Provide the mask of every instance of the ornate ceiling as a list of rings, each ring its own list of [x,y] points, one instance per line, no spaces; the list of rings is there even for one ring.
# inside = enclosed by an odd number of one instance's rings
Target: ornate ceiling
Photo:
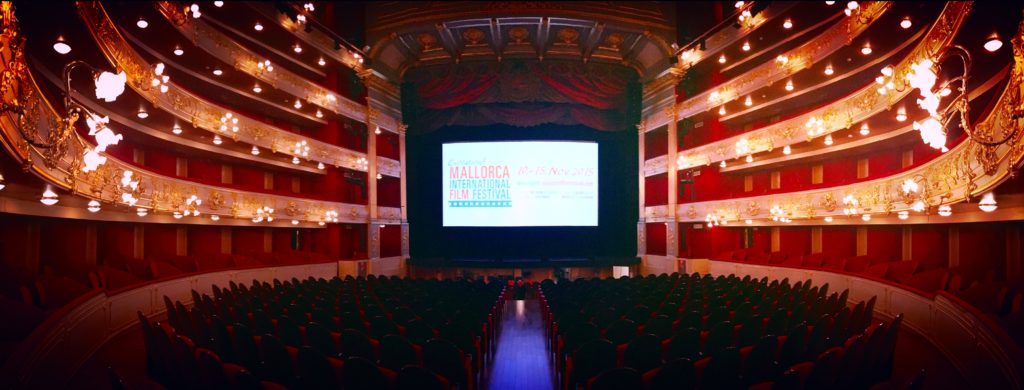
[[[371,4],[368,9],[368,41],[371,48],[368,54],[376,70],[390,77],[399,78],[411,67],[477,61],[499,61],[510,58],[546,60],[551,59],[622,64],[635,69],[644,77],[666,68],[673,51],[670,44],[675,33],[670,17],[676,8],[670,3],[647,2],[420,2],[384,2]]]

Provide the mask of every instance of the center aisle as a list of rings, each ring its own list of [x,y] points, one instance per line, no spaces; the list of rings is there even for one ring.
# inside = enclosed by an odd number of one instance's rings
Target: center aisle
[[[552,360],[546,346],[545,332],[539,302],[534,299],[529,300],[510,300],[505,304],[496,352],[483,388],[489,390],[536,389],[555,389]]]

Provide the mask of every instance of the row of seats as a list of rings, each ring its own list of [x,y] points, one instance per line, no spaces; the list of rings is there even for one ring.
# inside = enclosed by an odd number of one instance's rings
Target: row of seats
[[[891,261],[875,257],[861,256],[846,258],[830,258],[819,253],[793,257],[781,252],[762,253],[756,250],[744,249],[724,252],[715,257],[716,260],[799,268],[824,269],[831,272],[850,273],[888,281],[925,294],[931,294],[942,291],[955,295],[987,317],[990,322],[1000,326],[1023,347],[1024,344],[1024,285],[1016,285],[994,279],[994,274],[979,277],[955,268],[941,268],[923,269],[918,261]]]
[[[453,281],[430,281],[371,277],[366,279],[294,280],[270,284],[255,282],[249,287],[232,283],[226,288],[213,287],[213,296],[192,293],[194,305],[190,310],[182,303],[164,299],[169,314],[166,322],[147,328],[168,330],[164,336],[152,331],[146,335],[147,360],[150,376],[171,388],[191,388],[202,385],[206,379],[193,370],[190,355],[198,356],[198,349],[207,350],[222,362],[242,367],[256,379],[294,388],[328,388],[351,381],[348,365],[355,358],[357,367],[370,366],[361,376],[371,375],[375,382],[396,384],[400,373],[424,368],[444,379],[445,388],[473,389],[493,344],[493,328],[498,306],[505,296],[501,283]],[[188,353],[183,352],[168,361],[162,337],[187,346]],[[321,369],[315,373],[302,370],[313,363]]]
[[[712,367],[729,367],[727,378],[718,377],[705,383],[705,389],[742,379],[747,386],[762,380],[771,380],[784,373],[782,369],[803,361],[811,361],[830,348],[842,347],[851,337],[863,334],[872,324],[875,299],[850,307],[846,304],[848,292],[829,294],[827,285],[812,288],[809,282],[790,285],[788,280],[770,282],[765,278],[759,280],[732,276],[715,278],[673,274],[646,278],[642,277],[602,280],[585,280],[542,283],[540,296],[552,338],[551,345],[565,389],[583,387],[601,373],[614,367],[626,367],[641,373],[649,372],[663,365],[683,359],[696,365],[698,374],[705,363],[716,362]],[[757,344],[763,350],[771,349],[775,368],[741,375],[737,362],[748,368],[745,358]],[[893,339],[882,344],[895,345],[894,332]],[[733,353],[745,359],[732,359]],[[767,348],[770,339],[775,347]]]

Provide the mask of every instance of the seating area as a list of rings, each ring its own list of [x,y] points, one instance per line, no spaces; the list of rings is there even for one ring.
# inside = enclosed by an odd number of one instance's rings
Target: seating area
[[[848,291],[830,293],[828,284],[812,288],[810,282],[790,284],[788,280],[772,281],[731,276],[667,275],[613,279],[595,279],[541,283],[540,297],[550,339],[550,351],[554,354],[563,390],[629,388],[666,389],[720,389],[733,388],[786,389],[866,388],[889,378],[893,366],[896,338],[903,315],[889,324],[873,319],[875,299],[848,306]]]
[[[973,308],[988,321],[1001,327],[1022,346],[1024,345],[1024,285],[995,280],[995,275],[991,272],[985,275],[974,275],[957,268],[937,268],[925,269],[916,261],[897,261],[867,256],[858,256],[846,258],[829,258],[819,253],[793,257],[781,252],[762,253],[757,250],[741,250],[720,253],[714,260],[797,268],[815,269],[856,275],[895,284],[923,295],[931,295],[941,291],[955,296]]]
[[[192,293],[194,304],[192,308],[164,297],[168,320],[152,323],[139,313],[146,345],[146,365],[149,376],[167,388],[239,389],[326,388],[474,389],[493,348],[495,322],[505,295],[503,283],[420,280],[368,276],[364,278],[292,280],[270,284],[255,282],[250,286],[232,284],[225,288],[213,287],[213,296]]]

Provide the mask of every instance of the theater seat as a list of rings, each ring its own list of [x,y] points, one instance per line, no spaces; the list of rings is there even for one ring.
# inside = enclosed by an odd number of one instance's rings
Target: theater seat
[[[898,282],[921,291],[928,292],[932,292],[942,290],[947,283],[950,274],[948,270],[944,268],[938,268],[921,272],[903,278]]]
[[[844,270],[848,272],[857,272],[855,273],[863,272],[871,266],[870,259],[866,256],[855,256],[857,257],[852,257],[845,260]]]
[[[886,279],[897,282],[914,274],[917,270],[919,266],[918,261],[902,261],[890,262],[886,274]]]

